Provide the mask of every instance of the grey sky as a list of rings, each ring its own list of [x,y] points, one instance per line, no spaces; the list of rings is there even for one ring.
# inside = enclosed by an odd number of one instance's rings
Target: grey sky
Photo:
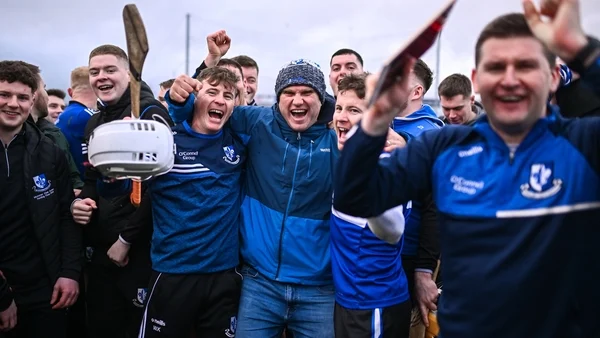
[[[174,1],[140,1],[136,3],[144,20],[151,48],[143,71],[143,77],[156,93],[159,82],[185,72],[185,14],[191,13],[190,73],[201,62],[206,54],[205,35],[220,29],[226,29],[232,40],[232,47],[227,56],[246,54],[256,59],[260,67],[259,82],[259,94],[272,94],[277,72],[285,63],[298,58],[308,58],[320,64],[327,77],[330,54],[340,48],[347,47],[357,50],[364,57],[366,70],[377,71],[385,60],[438,9],[445,0],[305,0],[300,2],[277,0],[231,0],[209,1],[178,0]],[[106,43],[116,44],[126,49],[122,16],[122,8],[129,1],[117,0],[53,0],[1,0],[0,5],[5,29],[0,36],[0,59],[20,59],[40,66],[48,87],[68,88],[70,71],[78,66],[87,64],[89,52],[96,46]],[[443,32],[441,47],[441,72],[435,69],[435,46],[423,57],[436,74],[440,72],[442,78],[454,72],[469,74],[473,65],[473,49],[478,34],[484,25],[498,15],[514,11],[521,11],[521,0],[459,0]],[[600,0],[581,0],[584,26],[588,34],[600,36]],[[436,95],[433,88],[427,94],[428,98]]]

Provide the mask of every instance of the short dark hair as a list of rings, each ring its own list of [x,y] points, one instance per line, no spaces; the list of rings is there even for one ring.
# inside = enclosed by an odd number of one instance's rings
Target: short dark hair
[[[447,98],[451,98],[458,95],[463,95],[464,98],[470,97],[472,93],[472,87],[471,80],[466,76],[462,74],[456,73],[447,77],[439,84],[438,89],[438,95],[443,96]]]
[[[52,88],[54,89],[50,89],[46,90],[48,96],[54,96],[64,100],[66,96],[66,92],[60,89]]]
[[[159,86],[165,89],[170,89],[173,84],[175,80],[176,79],[170,79],[165,81],[164,81],[159,84]]]
[[[227,87],[228,86],[234,89],[237,94],[236,96],[241,93],[237,93],[237,83],[240,79],[235,73],[230,70],[226,68],[220,67],[210,67],[212,68],[207,68],[201,71],[197,78],[198,81],[202,81],[206,80],[210,84],[214,86],[222,84]]]
[[[481,59],[481,46],[488,40],[494,38],[504,39],[511,38],[528,37],[535,38],[523,14],[519,13],[511,13],[498,17],[486,25],[480,34],[477,40],[475,50],[475,63],[477,67]],[[542,45],[544,55],[551,67],[556,64],[556,56],[540,41]]]
[[[331,57],[330,62],[330,66],[332,63],[332,61],[335,56],[344,55],[355,55],[362,67],[364,64],[363,59],[359,53],[351,49],[347,48],[342,48],[335,52]]]
[[[354,91],[356,95],[359,99],[365,99],[366,95],[366,81],[365,81],[367,74],[350,74],[344,77],[343,77],[338,86],[338,94],[347,91]]]
[[[250,68],[254,68],[257,70],[257,74],[259,72],[259,68],[257,62],[253,59],[250,57],[246,55],[239,55],[234,57],[231,59],[235,61],[242,67]]]
[[[128,57],[125,51],[121,48],[117,46],[108,44],[104,44],[106,45],[102,45],[95,48],[90,52],[89,59],[93,58],[94,56],[103,55],[112,55],[127,62],[128,62]]]
[[[413,72],[420,82],[421,81],[425,89],[425,94],[429,89],[433,82],[433,72],[428,66],[422,59],[418,59],[414,65]]]
[[[217,67],[222,67],[229,66],[236,67],[240,72],[242,78],[240,79],[243,80],[244,80],[243,75],[243,71],[241,66],[239,63],[232,59],[227,58],[223,58],[218,62]]]
[[[5,81],[9,83],[19,82],[31,88],[33,94],[38,90],[38,75],[33,73],[30,68],[26,66],[24,62],[20,61],[0,61],[0,81]]]
[[[35,76],[39,78],[41,71],[39,67],[35,65],[22,61],[14,61],[18,63],[19,63],[25,67],[30,70],[30,72],[34,74]]]

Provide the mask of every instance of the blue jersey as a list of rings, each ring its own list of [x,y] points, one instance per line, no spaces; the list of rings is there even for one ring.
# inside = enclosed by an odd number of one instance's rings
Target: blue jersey
[[[331,254],[333,278],[336,293],[335,298],[337,303],[347,309],[364,310],[389,307],[407,301],[409,297],[407,279],[403,269],[401,259],[402,239],[395,244],[388,244],[377,237],[371,230],[368,224],[371,220],[350,216],[332,208],[331,225]],[[403,206],[399,206],[389,211],[395,223],[404,223],[411,210]],[[403,228],[402,224],[394,225]]]
[[[243,197],[242,174],[246,158],[245,145],[226,128],[214,135],[199,134],[192,130],[187,121],[183,123],[173,127],[176,150],[174,166],[168,173],[157,177],[153,180],[150,187],[151,191],[154,229],[152,240],[151,253],[153,269],[159,272],[170,273],[209,273],[221,271],[235,267],[239,262],[239,241],[240,211]]]
[[[394,131],[410,139],[415,138],[425,131],[439,129],[445,125],[437,116],[433,109],[428,105],[422,105],[421,109],[418,110],[405,117],[396,117],[393,122],[392,127]],[[416,256],[419,245],[421,218],[421,208],[422,204],[418,201],[413,201],[413,209],[406,221],[406,226],[404,236],[404,245],[402,250],[402,254],[408,256]]]
[[[421,197],[431,191],[438,208],[444,287],[438,306],[438,317],[443,337],[532,337],[547,337],[552,338],[597,336],[600,328],[600,293],[596,280],[589,274],[600,270],[600,260],[597,249],[600,238],[600,118],[564,120],[553,107],[548,107],[548,117],[538,120],[516,150],[511,150],[492,128],[484,115],[474,127],[452,126],[424,133],[405,147],[393,152],[390,158],[379,160],[376,154],[384,145],[386,136],[370,137],[359,128],[346,142],[335,177],[334,208],[357,217],[369,217],[409,200]],[[600,93],[600,61],[588,70]]]
[[[61,114],[57,117],[56,125],[65,136],[69,144],[70,151],[80,173],[82,180],[85,171],[83,163],[84,161],[84,154],[87,154],[87,145],[85,139],[85,131],[86,125],[92,115],[96,113],[95,111],[76,101],[70,101],[69,104]]]

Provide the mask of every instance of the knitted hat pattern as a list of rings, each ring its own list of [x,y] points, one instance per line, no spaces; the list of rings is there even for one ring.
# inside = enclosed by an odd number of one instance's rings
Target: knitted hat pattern
[[[323,73],[318,64],[306,59],[300,59],[292,61],[281,69],[276,79],[275,88],[277,102],[279,102],[279,98],[283,90],[289,86],[300,85],[305,85],[314,89],[318,95],[321,102],[323,102],[326,91],[326,86]]]

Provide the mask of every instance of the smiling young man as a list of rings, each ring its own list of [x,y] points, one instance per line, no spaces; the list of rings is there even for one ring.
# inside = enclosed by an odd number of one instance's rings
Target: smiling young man
[[[7,331],[7,337],[29,338],[40,337],[64,338],[66,333],[67,308],[76,302],[79,292],[78,280],[81,272],[81,230],[73,223],[69,211],[69,206],[74,197],[65,154],[49,139],[45,137],[28,118],[34,104],[36,92],[40,83],[39,78],[23,61],[0,61],[0,139],[5,157],[0,163],[0,189],[3,195],[0,199],[0,276],[0,330]]]
[[[554,107],[547,105],[549,94],[557,89],[559,76],[553,52],[575,69],[591,87],[600,92],[600,46],[596,40],[586,38],[580,26],[578,0],[542,1],[543,11],[551,20],[543,20],[531,1],[525,0],[525,14],[509,14],[496,18],[485,27],[477,40],[473,81],[488,115],[473,127],[458,126],[427,132],[387,159],[378,160],[376,150],[384,144],[386,129],[396,112],[396,107],[409,90],[408,71],[411,62],[405,67],[403,80],[382,96],[365,116],[345,144],[336,176],[334,207],[353,216],[366,217],[432,191],[439,209],[444,287],[437,314],[442,336],[446,338],[476,336],[495,337],[583,337],[597,335],[600,293],[594,279],[581,272],[600,270],[600,260],[596,254],[600,233],[597,223],[600,216],[600,118],[569,120],[562,119]]]
[[[359,74],[363,73],[363,59],[359,53],[351,49],[344,48],[335,52],[332,56],[330,62],[330,68],[329,79],[330,85],[335,96],[337,97],[338,93],[338,86],[340,81],[346,76],[350,74]]]
[[[398,337],[408,337],[411,313],[411,305],[406,274],[404,273],[401,261],[402,241],[398,241],[403,232],[402,228],[410,209],[405,205],[385,212],[383,217],[370,219],[349,216],[332,208],[331,220],[331,246],[332,268],[336,299],[334,315],[335,337],[343,338]],[[335,112],[333,116],[333,127],[338,136],[338,147],[341,151],[346,140],[347,131],[359,122],[367,108],[365,76],[351,74],[344,77],[339,83]],[[392,221],[386,227],[400,229],[397,233],[383,237],[385,241],[379,238],[371,231],[370,224],[374,222],[383,222],[387,219]],[[381,156],[389,156],[385,151]]]
[[[66,107],[65,100],[66,94],[63,90],[57,89],[47,89],[48,101],[48,116],[45,118],[52,123],[56,123],[59,115],[63,112]]]
[[[152,212],[149,218],[153,222],[154,234],[152,240],[152,277],[149,284],[148,297],[139,337],[189,337],[189,331],[195,332],[194,337],[233,337],[236,333],[236,326],[242,279],[235,269],[239,262],[239,239],[240,211],[243,198],[242,172],[245,166],[246,148],[241,139],[234,134],[229,127],[224,127],[232,114],[238,94],[238,76],[229,70],[221,67],[204,69],[198,76],[198,98],[195,103],[192,118],[184,121],[173,128],[176,148],[175,163],[169,173],[153,178],[150,184],[152,203]]]
[[[93,249],[88,270],[88,286],[87,295],[90,332],[90,337],[115,337],[136,336],[142,315],[147,284],[150,276],[150,232],[142,234],[146,240],[140,240],[131,246],[129,263],[123,267],[116,266],[107,256],[107,252],[115,243],[120,244],[119,234],[136,216],[141,209],[137,209],[130,203],[130,194],[125,190],[113,197],[107,198],[99,196],[97,185],[104,179],[98,171],[88,165],[85,175],[85,184],[79,197],[72,205],[73,217],[77,223],[85,225],[84,230],[88,247]],[[91,116],[86,126],[85,139],[88,140],[91,133],[99,125],[131,116],[131,98],[129,86],[128,61],[126,53],[119,47],[112,45],[103,45],[92,50],[89,56],[89,77],[90,85],[99,99],[98,104],[99,112]],[[154,96],[148,85],[142,82],[140,105],[140,119],[153,119],[171,127],[172,123],[165,108]],[[84,163],[87,162],[87,148],[84,148]]]

